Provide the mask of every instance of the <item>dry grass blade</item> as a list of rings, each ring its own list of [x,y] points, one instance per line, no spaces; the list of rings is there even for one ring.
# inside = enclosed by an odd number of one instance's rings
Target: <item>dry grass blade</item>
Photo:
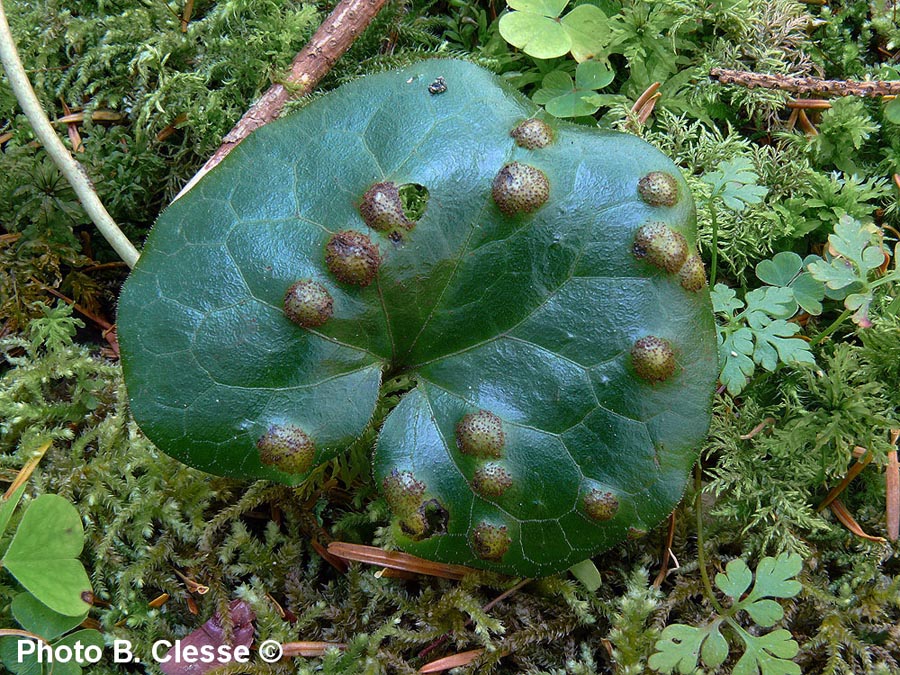
[[[886,539],[882,537],[869,535],[865,532],[839,499],[835,499],[830,505],[831,510],[842,524],[855,535],[867,540],[877,543],[886,543]]]
[[[159,608],[166,604],[170,598],[170,595],[167,593],[163,593],[152,600],[148,603],[148,607],[153,608]]]
[[[404,553],[396,551],[386,551],[375,547],[339,542],[331,542],[328,547],[328,553],[346,560],[366,563],[388,568],[454,580],[460,580],[469,574],[478,573],[474,569],[459,565],[446,564],[433,562]]]
[[[854,449],[855,453],[861,451],[860,459],[848,470],[847,474],[838,485],[831,489],[826,497],[818,506],[816,510],[820,512],[832,503],[846,488],[849,484],[872,460],[872,455],[864,448],[858,446]]]
[[[29,459],[18,473],[16,477],[3,496],[3,499],[8,499],[26,482],[46,452],[52,446],[52,441],[48,441],[37,449],[36,453]]]
[[[480,656],[484,651],[484,649],[475,649],[469,651],[463,652],[438,659],[427,664],[421,667],[418,672],[425,674],[441,673],[449,669],[467,665]]]
[[[328,649],[334,648],[342,650],[346,649],[347,645],[343,643],[320,642],[314,641],[285,642],[282,646],[284,656],[289,657],[299,656],[306,657],[322,657]]]

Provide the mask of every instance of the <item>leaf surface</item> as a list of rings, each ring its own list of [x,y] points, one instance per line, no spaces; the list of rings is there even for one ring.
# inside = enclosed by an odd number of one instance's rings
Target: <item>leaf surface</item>
[[[68,616],[83,615],[89,608],[82,595],[92,589],[82,563],[77,559],[81,553],[84,541],[84,532],[78,512],[68,501],[58,495],[46,494],[37,498],[29,505],[3,558],[3,566],[32,594],[53,611]]]
[[[200,469],[225,475],[300,483],[310,471],[289,472],[263,462],[257,444],[274,427],[288,424],[303,430],[315,447],[312,467],[334,456],[364,431],[375,408],[382,378],[413,377],[416,384],[385,419],[376,450],[373,472],[396,516],[394,537],[410,554],[521,575],[545,575],[564,569],[663,519],[679,500],[708,424],[716,371],[715,336],[708,291],[684,289],[677,276],[634,255],[635,232],[646,222],[663,222],[684,236],[691,252],[696,250],[694,210],[686,183],[668,158],[633,136],[578,127],[549,119],[553,142],[536,150],[518,146],[509,133],[538,110],[487,72],[463,61],[434,60],[347,84],[296,114],[255,132],[160,218],[120,299],[119,336],[132,409],[143,430],[166,452]],[[359,210],[370,189],[385,184],[423,186],[429,197],[419,218],[391,234],[368,227]],[[363,233],[377,249],[381,262],[370,285],[359,286],[336,279],[325,257],[335,232]],[[548,201],[529,212],[504,213],[491,192],[502,169],[514,161],[539,170],[550,184]],[[315,280],[333,299],[333,313],[323,324],[304,328],[285,317],[286,291],[299,280]],[[672,374],[659,381],[638,377],[632,355],[638,340],[650,336],[665,340],[674,353]],[[476,456],[461,450],[458,430],[464,417],[478,414],[498,427],[502,446],[497,457]],[[643,200],[637,186],[643,176],[659,171],[671,174],[678,197],[674,206],[655,206]],[[443,76],[447,91],[433,96],[427,87]]]

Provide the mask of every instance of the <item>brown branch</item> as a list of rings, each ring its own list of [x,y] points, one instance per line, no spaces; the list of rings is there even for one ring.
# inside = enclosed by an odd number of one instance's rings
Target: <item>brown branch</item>
[[[712,68],[709,76],[723,84],[734,84],[751,88],[756,87],[781,90],[797,93],[815,93],[839,96],[856,96],[875,97],[900,94],[900,81],[867,81],[827,80],[811,77],[799,77],[763,74],[746,71]]]
[[[310,93],[382,8],[387,0],[342,0],[320,26],[306,46],[297,54],[292,63],[290,72],[282,83],[273,84],[266,92],[245,114],[224,138],[221,146],[181,191],[176,199],[185,193],[224,158],[227,154],[254,130],[276,119],[290,98]]]

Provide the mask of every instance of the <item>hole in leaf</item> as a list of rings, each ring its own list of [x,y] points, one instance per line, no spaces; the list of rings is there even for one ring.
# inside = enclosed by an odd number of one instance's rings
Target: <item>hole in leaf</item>
[[[424,214],[429,198],[429,192],[427,188],[421,185],[411,183],[399,186],[399,193],[403,211],[405,216],[411,221],[418,221]]]

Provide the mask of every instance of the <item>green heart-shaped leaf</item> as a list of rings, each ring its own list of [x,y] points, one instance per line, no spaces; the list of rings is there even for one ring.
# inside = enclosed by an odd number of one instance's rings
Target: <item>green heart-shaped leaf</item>
[[[84,532],[78,512],[68,501],[58,495],[46,494],[39,497],[32,502],[25,513],[3,559],[3,565],[29,592],[55,612],[69,616],[83,615],[90,607],[83,598],[83,594],[90,592],[91,586],[83,566],[77,558],[81,553],[84,541]]]
[[[52,610],[29,593],[20,593],[13,598],[11,605],[12,613],[15,619],[24,630],[39,635],[49,641],[56,638],[79,625],[87,615],[87,611],[79,615],[71,616],[62,615]]]
[[[542,82],[542,88],[533,94],[533,102],[544,105],[547,112],[557,118],[576,117],[591,115],[599,109],[600,103],[595,101],[595,90],[609,85],[616,74],[604,64],[592,60],[577,65],[575,81],[564,71],[552,71],[545,76]]]
[[[392,392],[400,381],[413,383],[381,427],[374,463],[376,480],[395,515],[395,540],[415,555],[524,575],[558,572],[663,519],[679,500],[708,423],[717,367],[715,333],[702,264],[696,256],[694,210],[687,186],[673,163],[634,136],[537,119],[535,107],[476,65],[437,59],[348,84],[294,115],[256,131],[160,218],[120,298],[118,324],[124,371],[135,418],[158,447],[195,467],[225,475],[300,483],[316,465],[340,452],[364,431],[376,407],[381,379]],[[442,76],[447,91],[433,96],[428,87]],[[403,198],[416,194],[416,212]]]
[[[546,59],[559,57],[571,52],[576,61],[581,62],[598,56],[608,44],[610,36],[609,20],[605,13],[594,5],[579,5],[560,20],[560,15],[567,4],[567,0],[513,0],[507,3],[512,11],[503,15],[499,22],[499,30],[502,37],[509,43],[535,58]]]
[[[102,635],[99,631],[92,629],[84,629],[65,636],[53,643],[51,647],[64,658],[71,654],[72,658],[66,661],[54,661],[51,665],[46,658],[40,662],[35,654],[25,654],[20,661],[18,653],[20,638],[16,637],[8,637],[0,639],[0,658],[10,671],[18,675],[39,675],[43,673],[55,675],[81,675],[83,668],[89,668],[91,664],[87,661],[79,663],[75,657],[76,651],[76,644],[80,643],[81,655],[90,647],[94,647],[102,653],[105,643]]]

